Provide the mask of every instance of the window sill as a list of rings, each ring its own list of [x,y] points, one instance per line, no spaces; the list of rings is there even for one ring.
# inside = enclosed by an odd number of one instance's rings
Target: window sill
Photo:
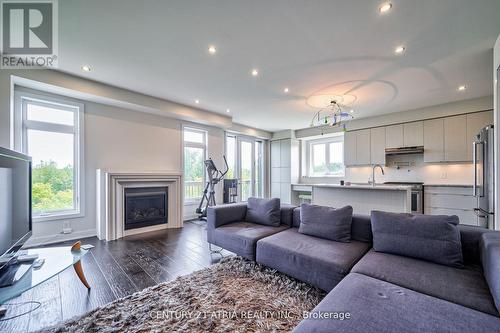
[[[33,216],[32,221],[33,219],[33,223],[44,222],[72,219],[81,218],[85,217],[86,216],[82,213],[76,212],[66,212],[66,213],[43,215],[45,216]]]
[[[346,176],[344,175],[313,175],[309,176],[303,176],[303,178],[342,178]]]

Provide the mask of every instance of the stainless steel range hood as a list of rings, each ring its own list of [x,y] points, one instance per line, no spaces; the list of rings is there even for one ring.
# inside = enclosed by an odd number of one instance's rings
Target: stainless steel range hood
[[[393,155],[412,154],[421,154],[425,151],[423,146],[413,146],[415,147],[411,147],[391,148],[386,148],[385,151],[386,155]]]

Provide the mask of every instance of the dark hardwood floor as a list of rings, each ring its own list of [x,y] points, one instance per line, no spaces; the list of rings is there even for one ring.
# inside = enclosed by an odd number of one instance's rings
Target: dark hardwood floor
[[[9,309],[6,318],[27,311],[31,305],[19,305],[29,301],[37,301],[42,303],[39,308],[26,315],[0,323],[0,332],[29,332],[53,325],[75,316],[83,314],[97,307],[159,283],[172,280],[181,275],[185,275],[208,266],[219,261],[224,256],[230,256],[231,252],[223,251],[222,255],[210,253],[206,239],[206,231],[204,226],[197,223],[185,222],[183,229],[170,229],[131,236],[115,241],[107,242],[99,240],[95,237],[82,239],[82,244],[91,244],[95,246],[82,260],[85,275],[92,289],[88,291],[78,279],[73,269],[69,268],[58,275],[5,304]],[[64,245],[72,245],[72,241],[49,246]]]

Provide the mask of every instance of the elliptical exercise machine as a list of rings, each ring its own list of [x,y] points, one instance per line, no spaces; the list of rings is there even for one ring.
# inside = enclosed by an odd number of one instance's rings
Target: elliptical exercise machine
[[[216,205],[215,196],[215,185],[222,181],[224,177],[227,173],[229,169],[227,161],[225,156],[223,155],[225,166],[225,171],[223,172],[218,170],[215,164],[211,158],[203,162],[207,171],[208,179],[207,183],[203,192],[203,196],[200,203],[198,208],[196,210],[200,220],[204,219],[207,215],[207,211],[208,207]]]

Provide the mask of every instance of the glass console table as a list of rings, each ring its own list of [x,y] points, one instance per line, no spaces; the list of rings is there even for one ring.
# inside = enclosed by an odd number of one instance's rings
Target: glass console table
[[[43,265],[37,269],[32,267],[24,274],[22,278],[10,286],[0,288],[0,305],[11,299],[16,297],[56,275],[68,268],[72,265],[81,282],[90,290],[90,287],[84,275],[80,259],[90,251],[82,248],[81,243],[77,242],[72,246],[35,248],[24,250],[27,255],[37,254],[39,259],[44,259],[45,261]]]

